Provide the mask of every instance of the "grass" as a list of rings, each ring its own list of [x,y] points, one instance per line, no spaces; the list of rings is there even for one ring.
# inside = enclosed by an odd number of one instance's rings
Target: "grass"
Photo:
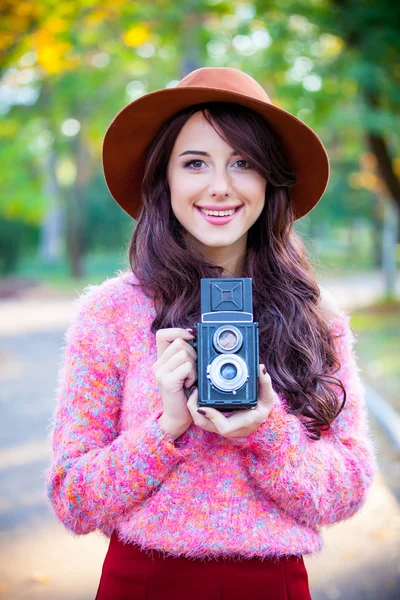
[[[381,303],[353,312],[351,323],[357,338],[356,351],[363,378],[400,412],[400,355],[399,351],[400,329],[400,301],[393,301],[389,303]]]
[[[129,265],[127,260],[125,254],[109,253],[98,253],[85,256],[83,267],[84,269],[84,276],[80,279],[72,277],[68,263],[64,259],[53,265],[47,265],[39,262],[35,259],[28,258],[21,262],[17,270],[14,274],[15,276],[29,279],[45,285],[46,288],[55,293],[68,294],[80,293],[86,285],[100,283],[106,279],[114,276],[119,269],[125,270]]]

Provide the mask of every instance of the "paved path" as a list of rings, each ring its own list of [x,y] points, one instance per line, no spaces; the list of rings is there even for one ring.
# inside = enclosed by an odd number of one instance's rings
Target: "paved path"
[[[381,271],[353,274],[347,272],[341,275],[338,274],[335,278],[329,278],[319,277],[320,283],[332,292],[339,306],[346,310],[350,311],[356,308],[367,306],[378,300],[384,295],[385,285],[384,278]],[[400,272],[397,277],[395,287],[396,295],[400,300]]]
[[[94,600],[108,541],[98,533],[75,537],[55,521],[47,505],[43,489],[43,473],[51,459],[47,437],[48,420],[53,409],[57,368],[65,330],[74,312],[74,307],[69,298],[42,298],[29,295],[20,299],[3,301],[0,305],[0,403],[1,410],[0,437],[0,600]],[[371,415],[371,427],[378,451],[380,470],[363,509],[352,519],[324,530],[325,548],[319,556],[305,557],[309,574],[313,600],[393,600],[398,597],[400,586],[400,458]]]

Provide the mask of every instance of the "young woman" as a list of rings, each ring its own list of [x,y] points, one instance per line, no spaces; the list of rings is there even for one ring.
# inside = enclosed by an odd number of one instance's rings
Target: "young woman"
[[[293,230],[293,222],[311,210],[321,197],[328,180],[328,158],[318,135],[299,120],[271,103],[261,86],[247,74],[232,68],[204,68],[192,72],[175,87],[146,94],[123,109],[112,122],[104,139],[103,164],[107,184],[116,202],[137,221],[129,249],[130,268],[96,286],[89,286],[79,300],[78,313],[67,333],[52,428],[53,461],[46,475],[47,494],[56,515],[69,531],[79,535],[98,530],[110,539],[96,600],[161,599],[300,600],[311,599],[303,556],[322,550],[320,527],[350,518],[364,503],[377,466],[349,320],[318,287],[303,246]],[[206,277],[252,277],[254,320],[259,323],[260,367],[257,408],[226,413],[210,408],[198,409],[197,354],[188,342],[196,337],[194,324],[200,321],[200,279]]]

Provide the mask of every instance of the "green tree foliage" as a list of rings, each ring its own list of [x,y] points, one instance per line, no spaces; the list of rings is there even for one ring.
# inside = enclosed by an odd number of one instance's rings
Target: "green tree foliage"
[[[231,66],[247,71],[263,85],[274,103],[291,112],[316,130],[329,150],[333,175],[325,197],[306,219],[313,223],[346,220],[362,215],[373,220],[377,193],[393,194],[400,168],[398,138],[394,133],[399,130],[399,60],[398,9],[388,0],[279,0],[251,2],[208,0],[134,2],[126,0],[8,0],[2,3],[3,30],[0,34],[1,136],[3,142],[0,155],[6,168],[1,173],[0,217],[4,220],[16,220],[39,226],[50,207],[62,206],[65,217],[66,246],[74,274],[82,274],[82,253],[94,247],[108,247],[124,238],[132,223],[109,197],[101,172],[101,145],[106,128],[115,114],[131,101],[148,91],[171,85],[197,66]],[[104,222],[111,224],[106,236]],[[392,187],[387,182],[388,172]]]

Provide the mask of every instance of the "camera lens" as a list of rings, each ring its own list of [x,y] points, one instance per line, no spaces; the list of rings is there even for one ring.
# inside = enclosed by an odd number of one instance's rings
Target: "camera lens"
[[[214,387],[222,391],[232,392],[234,394],[245,384],[249,377],[247,364],[240,356],[233,354],[221,354],[215,358],[207,368],[207,376]]]
[[[216,330],[213,337],[213,344],[215,349],[219,352],[230,353],[237,352],[242,345],[243,341],[243,337],[241,331],[236,327],[232,325],[223,325]]]
[[[218,341],[220,345],[225,349],[230,351],[233,347],[235,347],[238,341],[235,332],[227,330],[220,334]]]
[[[223,379],[230,380],[234,379],[237,375],[237,368],[231,363],[227,363],[222,366],[220,370],[221,376]]]

